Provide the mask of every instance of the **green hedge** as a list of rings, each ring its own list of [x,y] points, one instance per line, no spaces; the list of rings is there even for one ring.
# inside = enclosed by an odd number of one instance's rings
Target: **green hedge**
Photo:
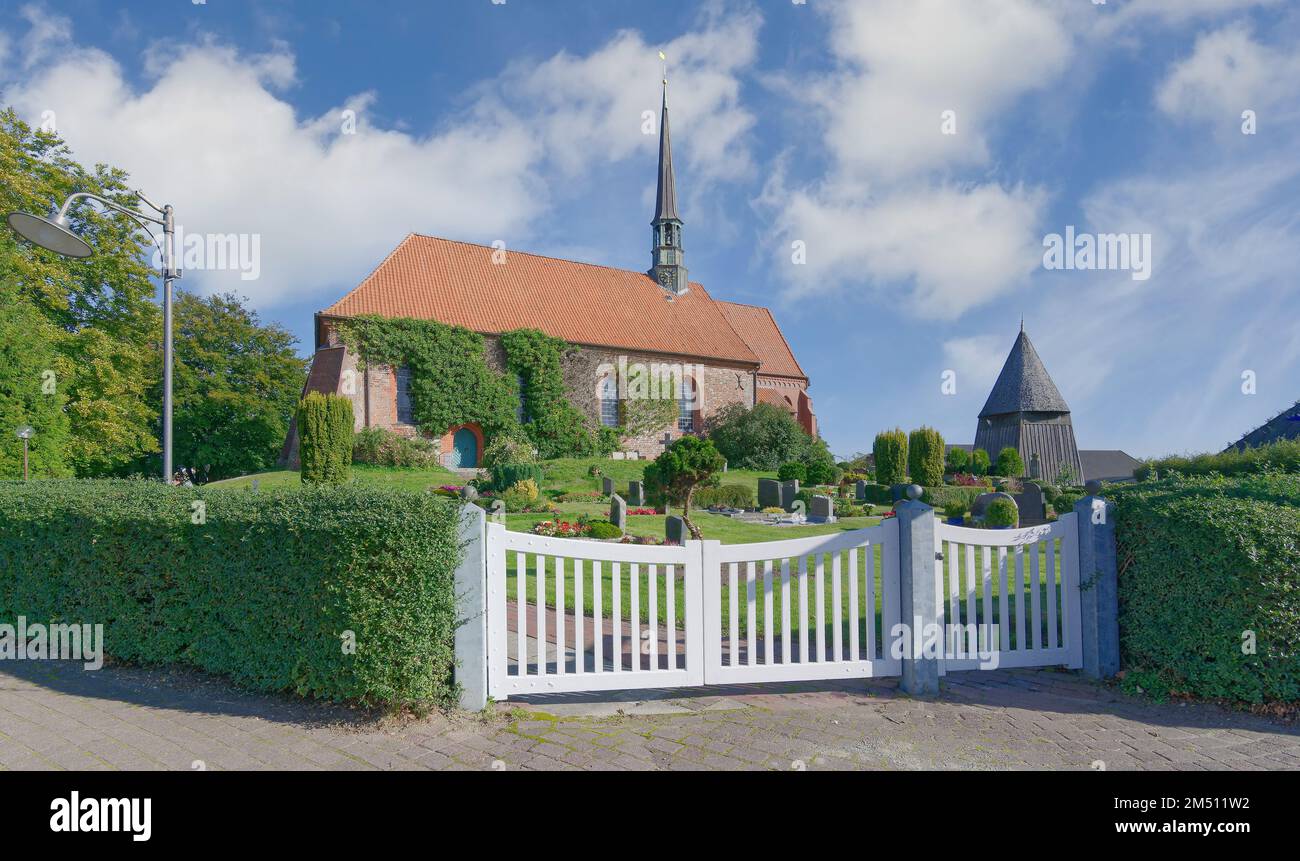
[[[1172,456],[1145,462],[1135,470],[1135,477],[1141,480],[1150,479],[1154,470],[1158,479],[1174,471],[1186,476],[1205,475],[1216,472],[1225,475],[1241,475],[1276,471],[1300,473],[1300,440],[1282,440],[1256,447],[1211,454]]]
[[[1233,479],[1211,478],[1165,481],[1109,488],[1106,495],[1115,501],[1119,571],[1121,651],[1128,683],[1156,694],[1183,693],[1209,698],[1224,697],[1252,703],[1300,700],[1300,476],[1273,475]],[[1242,654],[1245,631],[1254,631],[1257,654]]]
[[[747,485],[737,484],[724,484],[717,487],[702,487],[696,489],[693,499],[693,503],[702,508],[717,506],[744,509],[752,509],[756,507],[756,489]]]
[[[944,440],[937,430],[924,426],[911,432],[908,444],[908,469],[912,482],[925,486],[942,484],[944,472]]]
[[[964,505],[966,512],[970,510],[974,502],[980,495],[990,492],[988,488],[980,486],[969,486],[944,485],[933,487],[924,487],[921,501],[937,509],[946,509],[950,504],[957,503]]]
[[[353,452],[354,418],[352,402],[344,396],[311,392],[300,402],[297,413],[297,423],[301,469],[301,479],[304,484],[322,484],[333,485],[345,483],[349,479]]]
[[[873,446],[873,452],[877,482],[888,486],[905,482],[908,458],[908,437],[899,427],[891,431],[886,431],[876,434]]]
[[[882,484],[866,483],[864,490],[864,501],[880,505],[892,505],[893,501],[890,487]],[[856,495],[856,487],[854,492]]]
[[[501,464],[492,470],[492,489],[498,492],[502,492],[513,486],[520,481],[531,479],[536,483],[539,489],[542,487],[544,474],[541,466],[534,463],[515,463],[513,464]]]
[[[453,703],[454,570],[459,560],[456,504],[432,495],[354,486],[273,491],[168,487],[157,482],[99,481],[0,482],[0,618],[104,625],[104,652],[115,659],[146,664],[182,664],[225,675],[251,688],[392,708],[407,706],[419,709]],[[355,654],[344,654],[342,638],[347,630],[355,633]]]

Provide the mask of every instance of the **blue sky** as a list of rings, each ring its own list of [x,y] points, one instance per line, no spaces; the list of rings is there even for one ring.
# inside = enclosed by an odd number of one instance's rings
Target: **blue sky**
[[[933,0],[642,2],[543,0],[416,2],[0,2],[0,99],[35,125],[51,119],[80,159],[123,166],[151,196],[174,203],[186,231],[260,235],[261,273],[249,282],[234,272],[190,271],[186,289],[236,291],[311,347],[311,314],[343,295],[410,231],[631,268],[647,268],[656,138],[643,133],[642,113],[659,104],[659,49],[669,54],[673,132],[688,267],[715,297],[772,306],[809,377],[822,431],[839,455],[867,449],[878,429],[932,424],[951,442],[970,442],[978,412],[1024,317],[1026,328],[1070,406],[1082,448],[1122,448],[1137,456],[1220,448],[1300,397],[1300,299],[1295,266],[1300,237],[1300,13],[1280,0]],[[1083,234],[1151,234],[1151,277],[1136,281],[1132,271],[1046,270],[1042,239],[1070,225]],[[956,394],[943,393],[944,371],[955,371]],[[346,110],[356,114],[356,134],[342,134]],[[1241,133],[1245,111],[1254,111],[1255,134]],[[792,263],[793,242],[806,247],[806,263]]]

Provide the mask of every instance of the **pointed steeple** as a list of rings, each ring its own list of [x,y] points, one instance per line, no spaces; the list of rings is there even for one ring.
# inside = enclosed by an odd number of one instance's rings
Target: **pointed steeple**
[[[1069,413],[1069,408],[1054,383],[1024,330],[1022,321],[1022,328],[983,409],[978,416],[983,417],[1021,412],[1052,412]]]
[[[676,207],[675,178],[672,159],[667,100],[667,83],[665,79],[663,90],[663,99],[661,113],[658,171],[658,183],[654,221],[656,223],[662,220],[680,220]]]
[[[685,267],[682,243],[682,221],[677,211],[674,168],[673,170],[667,99],[667,80],[666,73],[663,82],[663,99],[661,113],[657,195],[655,213],[652,222],[652,266],[648,274],[673,296],[685,294],[688,289],[688,275]]]

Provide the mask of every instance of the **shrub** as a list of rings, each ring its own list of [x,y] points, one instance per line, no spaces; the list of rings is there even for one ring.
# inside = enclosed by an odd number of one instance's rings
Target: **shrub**
[[[543,480],[543,471],[540,465],[533,463],[512,463],[498,465],[492,472],[492,490],[501,492],[524,480],[531,480],[535,487],[540,487]]]
[[[382,428],[364,428],[354,434],[352,448],[352,461],[356,463],[403,468],[429,468],[438,464],[438,448],[433,442],[422,437],[409,438]]]
[[[910,433],[908,445],[908,467],[912,482],[925,486],[934,486],[943,484],[944,466],[944,440],[937,430],[924,426]]]
[[[782,508],[773,506],[769,506],[762,509],[762,513],[769,514],[786,514],[785,510]]]
[[[878,433],[872,446],[875,458],[877,482],[888,486],[903,483],[906,477],[906,468],[908,457],[908,442],[906,434],[900,429]]]
[[[514,483],[501,494],[501,498],[506,507],[507,511],[514,512],[524,511],[537,501],[540,495],[536,482],[531,479],[524,479]]]
[[[972,487],[951,485],[942,485],[933,487],[925,487],[922,492],[921,501],[937,509],[946,510],[950,505],[959,504],[963,506],[963,512],[970,510],[975,500],[988,490],[981,486]]]
[[[736,484],[724,484],[718,487],[705,487],[697,489],[693,500],[702,508],[721,507],[743,509],[753,509],[756,504],[756,490],[748,485]]]
[[[966,470],[970,462],[970,454],[965,449],[959,448],[953,448],[947,453],[946,464],[950,473],[961,473]]]
[[[707,435],[732,469],[775,470],[784,463],[803,460],[812,439],[789,413],[771,404],[759,403],[751,408],[740,402],[723,406],[707,423]]]
[[[990,461],[988,453],[982,449],[975,449],[972,453],[970,463],[971,472],[975,475],[980,476],[987,475],[990,467]]]
[[[1221,453],[1175,456],[1146,461],[1135,470],[1135,477],[1142,481],[1163,477],[1172,471],[1185,476],[1197,476],[1217,473],[1228,476],[1265,473],[1272,471],[1292,473],[1300,472],[1300,439],[1283,440],[1239,451],[1235,449]]]
[[[504,464],[536,464],[536,451],[531,441],[505,432],[499,432],[487,443],[482,454],[480,464],[484,469],[493,470]]]
[[[299,404],[297,418],[301,479],[304,484],[335,485],[345,483],[350,477],[354,421],[352,401],[340,395],[311,392]]]
[[[1013,501],[1004,498],[1000,498],[992,501],[987,507],[984,518],[984,525],[990,527],[1014,527],[1018,522],[1018,509]]]
[[[1083,494],[1077,491],[1069,490],[1060,492],[1055,496],[1051,502],[1053,509],[1059,514],[1063,514],[1072,511],[1075,504],[1079,499],[1083,498]]]
[[[623,535],[623,531],[611,522],[604,520],[594,520],[587,523],[587,536],[596,539],[605,539],[618,538]]]
[[[1110,488],[1107,495],[1114,502],[1119,570],[1121,657],[1130,683],[1159,695],[1177,693],[1209,698],[1225,697],[1251,703],[1300,700],[1300,505],[1300,475],[1201,477]],[[1244,632],[1253,632],[1254,654],[1244,651]]]
[[[960,500],[954,499],[946,504],[944,508],[945,516],[949,518],[962,518],[969,509],[967,505]]]
[[[806,465],[806,474],[808,483],[815,485],[836,485],[843,472],[838,468],[829,459],[819,459],[810,461]]]
[[[869,506],[861,506],[853,503],[847,500],[840,499],[835,501],[834,508],[835,516],[841,518],[866,516],[869,512]]]
[[[453,703],[454,571],[461,555],[457,533],[458,505],[432,495],[361,486],[250,491],[221,488],[176,488],[153,482],[113,480],[0,484],[0,618],[105,624],[104,649],[113,659],[150,665],[183,664],[226,676],[247,687],[375,706],[424,708]],[[356,651],[341,649],[342,635],[354,631]],[[202,522],[196,524],[196,500],[204,503]]]
[[[709,486],[716,481],[715,474],[722,470],[724,463],[723,458],[710,440],[693,436],[683,436],[675,441],[653,461],[654,470],[646,470],[647,477],[653,475],[655,482],[664,489],[664,495],[681,499],[683,521],[694,540],[701,540],[701,533],[691,520],[690,511],[697,486]]]
[[[779,480],[784,481],[797,480],[801,482],[807,481],[807,468],[805,464],[801,462],[788,462],[780,466],[777,474]]]
[[[870,483],[865,486],[865,501],[875,504],[888,505],[893,504],[891,487],[880,484]]]
[[[1009,446],[1004,448],[999,452],[995,468],[995,473],[1000,476],[1015,478],[1022,476],[1025,469],[1023,461],[1017,449]]]

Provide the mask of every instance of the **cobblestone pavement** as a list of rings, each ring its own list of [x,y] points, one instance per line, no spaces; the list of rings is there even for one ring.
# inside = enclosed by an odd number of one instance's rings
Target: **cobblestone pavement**
[[[114,667],[86,673],[76,664],[9,662],[0,673],[0,769],[786,769],[1300,769],[1300,726],[1206,705],[1153,704],[1131,698],[1067,672],[1012,670],[951,674],[939,699],[919,702],[899,694],[894,680],[693,689],[689,699],[680,690],[594,697],[560,696],[496,705],[492,714],[373,720],[342,708],[237,690],[221,680],[196,673]]]

